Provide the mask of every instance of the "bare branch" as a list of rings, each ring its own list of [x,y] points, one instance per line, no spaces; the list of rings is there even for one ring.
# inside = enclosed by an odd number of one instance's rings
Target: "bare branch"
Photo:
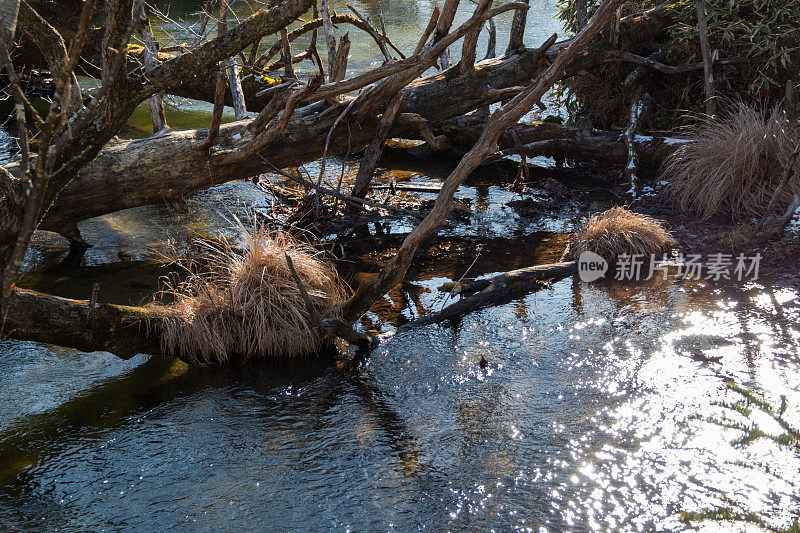
[[[336,43],[333,31],[333,27],[328,5],[328,0],[320,0],[320,11],[327,45],[328,55],[328,66],[329,80],[333,83],[334,66],[336,55]]]
[[[531,84],[521,93],[494,112],[476,145],[461,160],[456,168],[445,181],[433,209],[426,217],[407,237],[394,257],[378,275],[360,285],[353,296],[342,307],[342,317],[352,323],[371,307],[375,301],[402,280],[414,256],[421,245],[435,234],[446,219],[452,207],[453,196],[460,185],[486,158],[498,150],[497,142],[502,132],[514,124],[540,100],[545,93],[562,75],[568,63],[593,40],[615,15],[617,8],[624,0],[605,0],[589,24],[561,52],[553,63]]]

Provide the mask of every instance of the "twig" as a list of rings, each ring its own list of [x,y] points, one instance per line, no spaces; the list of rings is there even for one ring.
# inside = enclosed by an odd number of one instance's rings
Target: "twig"
[[[313,324],[318,325],[320,324],[320,318],[307,291],[305,286],[298,274],[295,268],[289,253],[284,253],[287,264],[304,301],[310,319]]]
[[[416,218],[424,218],[420,212],[396,207],[350,196],[340,192],[318,185],[312,181],[306,179],[299,175],[292,175],[274,166],[262,156],[259,156],[263,163],[269,167],[271,171],[303,185],[314,189],[319,193],[331,196],[343,201],[349,204],[363,208],[367,206]]]
[[[333,31],[333,26],[329,10],[328,0],[320,0],[320,12],[326,40],[328,53],[328,64],[329,80],[333,82],[334,67],[336,55],[336,42]]]
[[[419,55],[422,50],[426,44],[430,36],[433,32],[437,25],[440,15],[440,11],[439,6],[435,7],[428,24],[426,28],[423,32],[414,51],[414,55]]]

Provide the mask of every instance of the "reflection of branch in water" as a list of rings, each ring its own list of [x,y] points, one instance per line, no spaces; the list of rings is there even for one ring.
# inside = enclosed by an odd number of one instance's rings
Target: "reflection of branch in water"
[[[736,310],[734,312],[736,317],[739,322],[741,330],[739,337],[742,341],[744,345],[744,355],[749,374],[751,379],[755,379],[757,368],[756,370],[755,360],[760,352],[760,348],[752,342],[754,335],[750,332],[749,321],[749,310],[753,307],[749,295],[740,290],[734,291],[737,302]]]
[[[798,349],[791,333],[787,327],[787,318],[782,305],[778,301],[775,295],[775,287],[771,285],[765,288],[775,309],[775,316],[770,315],[766,321],[772,327],[776,334],[776,337],[780,338],[785,346],[793,351],[795,355],[798,355]]]
[[[732,382],[727,382],[727,389],[737,394],[740,399],[735,402],[713,402],[718,406],[741,415],[747,420],[747,424],[729,419],[724,414],[721,419],[707,416],[706,421],[721,427],[742,431],[742,436],[734,440],[732,445],[739,447],[748,445],[760,439],[769,439],[783,447],[788,447],[797,454],[800,440],[800,430],[786,420],[787,398],[782,394],[780,406],[775,407],[755,392]],[[680,520],[686,524],[708,520],[752,523],[770,531],[790,533],[800,531],[800,523],[796,517],[788,527],[776,527],[769,522],[770,514],[756,513],[744,509],[741,503],[734,501],[725,494],[720,494],[725,507],[680,513]],[[769,434],[760,429],[751,416],[754,411],[767,416],[779,425],[783,431],[780,435]],[[770,464],[756,465],[768,474],[781,479]]]
[[[433,471],[426,471],[424,463],[421,462],[419,446],[408,428],[404,419],[392,406],[392,401],[387,395],[365,377],[353,372],[346,372],[345,377],[360,401],[360,405],[373,415],[379,427],[390,437],[386,442],[396,454],[402,466],[402,470],[398,473],[405,478],[411,478],[426,484],[425,491],[434,491],[439,487],[447,486],[441,479],[432,479],[434,475]]]

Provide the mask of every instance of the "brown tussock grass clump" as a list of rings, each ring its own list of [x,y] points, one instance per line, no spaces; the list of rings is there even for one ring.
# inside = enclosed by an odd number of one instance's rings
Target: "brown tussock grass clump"
[[[687,128],[686,137],[695,141],[682,146],[667,158],[662,174],[668,182],[664,192],[667,199],[681,210],[704,219],[720,214],[738,219],[763,215],[789,161],[800,134],[796,125],[789,122],[784,112],[777,108],[767,113],[742,103],[730,105],[718,118],[703,116],[697,124]],[[782,192],[779,205],[789,205],[794,194],[800,190],[800,179],[796,168],[789,182]]]
[[[199,242],[204,252],[183,264],[189,275],[180,283],[168,283],[163,292],[174,300],[161,325],[161,340],[164,351],[198,363],[224,363],[236,358],[246,359],[312,355],[318,352],[326,340],[310,320],[304,301],[285,259],[288,254],[320,317],[335,316],[337,304],[347,295],[346,286],[338,277],[334,268],[321,259],[314,249],[298,242],[285,233],[271,231],[256,223],[251,229],[238,224],[243,237],[243,250],[237,250],[225,237],[213,243]]]
[[[647,256],[667,252],[678,244],[661,222],[646,215],[635,213],[623,207],[615,207],[589,218],[587,222],[576,234],[571,244],[572,256],[577,259],[583,251],[592,251],[613,264],[620,255],[640,255]]]

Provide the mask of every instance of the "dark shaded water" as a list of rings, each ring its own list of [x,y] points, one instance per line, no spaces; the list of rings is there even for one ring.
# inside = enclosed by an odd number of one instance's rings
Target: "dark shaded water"
[[[794,451],[765,438],[740,448],[730,443],[742,433],[705,421],[724,412],[715,402],[739,399],[724,384],[731,379],[764,393],[775,404],[782,393],[788,398],[790,420],[796,421],[800,399],[797,344],[800,294],[782,280],[735,283],[656,281],[632,285],[599,285],[564,279],[544,291],[466,317],[455,323],[400,333],[381,345],[362,369],[303,363],[293,370],[254,366],[242,368],[196,368],[177,361],[138,356],[125,362],[105,353],[85,353],[32,343],[0,343],[0,529],[81,530],[316,530],[677,531],[687,529],[678,513],[724,506],[759,514],[776,526],[786,526],[797,513],[800,460]],[[473,275],[553,261],[562,253],[564,233],[609,202],[595,182],[572,183],[576,195],[560,209],[538,219],[523,218],[502,204],[519,196],[497,181],[492,167],[481,170],[456,196],[473,199],[474,218],[452,222],[404,283],[365,316],[364,325],[387,328],[441,307],[445,299],[435,288],[442,281],[460,277],[476,258]],[[100,281],[103,301],[139,302],[151,295],[164,268],[151,260],[167,237],[214,231],[225,214],[254,206],[268,211],[271,199],[253,186],[236,182],[192,196],[188,216],[156,205],[89,220],[80,227],[93,246],[81,262],[57,265],[67,253],[62,240],[41,234],[29,259],[44,270],[25,279],[28,286],[73,297],[88,297],[93,281]],[[376,243],[396,245],[412,224],[399,221],[353,240],[340,267],[358,276],[381,266],[392,251],[374,249]],[[433,8],[426,2],[389,2],[381,4],[392,36],[395,23],[417,29]],[[437,181],[448,168],[392,160],[384,179]],[[530,19],[543,36],[555,24],[544,15]],[[738,527],[708,521],[691,526],[711,531]],[[752,416],[765,432],[780,433],[771,420]],[[689,355],[723,356],[720,363],[697,362]],[[347,177],[356,171],[352,162],[344,162]],[[477,364],[483,356],[490,364],[484,371]],[[339,176],[338,159],[330,179]]]

